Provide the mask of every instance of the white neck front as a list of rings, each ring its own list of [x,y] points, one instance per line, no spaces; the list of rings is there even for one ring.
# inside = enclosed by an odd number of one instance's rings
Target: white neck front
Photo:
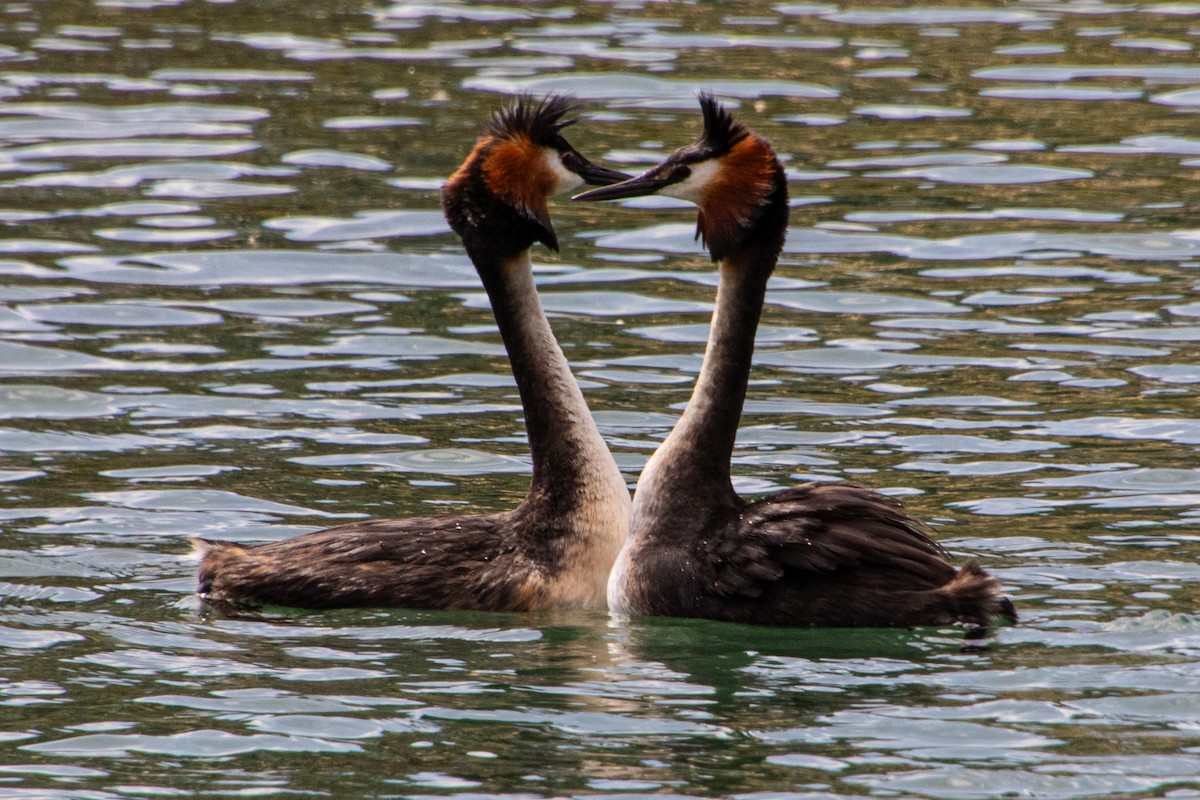
[[[508,353],[523,405],[533,464],[533,476],[526,505],[536,505],[541,512],[561,519],[572,532],[562,544],[568,565],[575,562],[587,575],[571,574],[571,567],[555,579],[564,593],[576,592],[603,603],[603,589],[609,568],[628,531],[630,498],[626,483],[600,433],[541,306],[533,278],[529,250],[509,262],[499,266],[499,279],[485,282]]]

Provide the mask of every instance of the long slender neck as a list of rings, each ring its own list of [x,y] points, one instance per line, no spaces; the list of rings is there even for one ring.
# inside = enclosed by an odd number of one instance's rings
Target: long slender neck
[[[787,180],[781,165],[774,159],[770,189],[763,203],[757,207],[751,227],[730,247],[721,228],[704,228],[707,244],[724,252],[720,265],[720,281],[704,359],[691,399],[677,424],[646,465],[637,486],[631,522],[631,537],[662,535],[679,538],[677,519],[695,519],[699,509],[736,508],[740,502],[731,484],[730,461],[745,399],[756,333],[766,293],[766,285],[782,250],[788,222]],[[710,221],[702,207],[701,222]]]
[[[730,461],[744,402],[753,353],[755,335],[764,301],[767,279],[776,258],[755,249],[743,249],[732,254],[720,263],[720,281],[706,349],[700,373],[686,409],[643,473],[637,491],[637,502],[675,498],[695,502],[698,492],[718,491],[733,495],[730,479]],[[752,262],[769,257],[770,264]]]
[[[529,501],[563,510],[595,499],[592,490],[597,484],[629,497],[615,462],[597,428],[566,359],[555,338],[540,303],[532,275],[529,248],[480,271],[505,346],[524,409],[533,465]]]

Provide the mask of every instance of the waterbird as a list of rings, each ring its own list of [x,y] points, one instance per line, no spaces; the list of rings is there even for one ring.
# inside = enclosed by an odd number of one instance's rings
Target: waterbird
[[[720,269],[717,296],[702,366],[689,402],[672,430],[647,463],[636,485],[629,535],[610,576],[607,592],[610,610],[630,614],[691,617],[775,626],[872,627],[939,625],[962,622],[973,626],[968,638],[985,636],[994,615],[1017,619],[1011,601],[1001,594],[999,581],[972,560],[956,570],[922,524],[907,514],[896,500],[853,482],[805,482],[750,503],[739,497],[731,483],[730,462],[747,389],[755,337],[768,285],[783,246],[789,216],[786,175],[769,141],[735,120],[712,95],[700,94],[703,135],[634,179],[581,193],[575,200],[606,200],[660,194],[690,201],[698,205],[697,234]]]
[[[515,508],[503,513],[366,520],[256,546],[196,538],[199,595],[212,604],[234,606],[267,604],[309,608],[388,607],[521,611],[605,606],[607,576],[628,532],[630,492],[592,417],[542,309],[532,276],[531,249],[539,242],[557,251],[557,238],[547,210],[547,196],[587,185],[607,185],[630,177],[589,162],[562,137],[580,103],[568,96],[549,96],[541,100],[519,97],[494,115],[468,157],[446,183],[442,193],[443,211],[479,273],[507,351],[524,410],[532,463],[532,478],[527,497]]]

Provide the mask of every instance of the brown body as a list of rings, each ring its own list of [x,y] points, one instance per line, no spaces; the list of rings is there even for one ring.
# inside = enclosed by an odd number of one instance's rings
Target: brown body
[[[863,486],[847,483],[805,483],[750,504],[727,494],[728,505],[708,505],[702,519],[694,513],[685,518],[691,533],[682,537],[683,526],[657,525],[662,536],[636,536],[621,557],[619,582],[609,590],[619,593],[609,602],[628,613],[694,617],[773,626],[880,627],[966,623],[985,629],[994,614],[1009,613],[996,580],[972,561],[957,570],[944,559],[943,551],[895,501]],[[647,532],[643,516],[638,516],[634,531]]]
[[[345,525],[270,544],[247,547],[233,543],[194,539],[204,554],[198,572],[200,592],[209,601],[282,605],[312,608],[357,607],[392,607],[527,611],[603,605],[607,570],[594,565],[614,559],[618,542],[608,542],[601,553],[579,552],[579,531],[571,524],[559,524],[524,506],[500,514],[373,520]],[[530,531],[537,531],[539,546],[533,550],[527,541]]]
[[[698,232],[719,264],[720,281],[706,353],[694,392],[681,418],[644,468],[636,489],[629,538],[609,578],[609,608],[635,614],[698,617],[764,625],[880,627],[966,623],[985,628],[994,614],[1016,617],[997,580],[972,562],[955,570],[921,524],[905,513],[897,501],[854,483],[806,483],[748,504],[731,487],[730,461],[745,397],[755,338],[769,278],[781,252],[789,215],[785,174],[768,142],[735,122],[711,97],[701,96],[706,130],[701,140],[678,151],[637,179],[585,193],[581,199],[615,199],[659,192],[698,203]]]
[[[563,117],[576,104],[560,97],[536,103],[523,99],[496,117],[463,166],[449,179],[443,193],[444,211],[480,274],[507,350],[525,413],[533,470],[529,494],[514,511],[485,515],[374,520],[346,525],[254,547],[194,538],[201,559],[198,570],[199,592],[207,600],[224,603],[273,604],[314,608],[378,606],[520,611],[603,606],[608,572],[627,535],[630,500],[626,484],[594,422],[542,310],[533,280],[530,250],[536,241],[558,247],[546,208],[546,195],[588,182],[608,184],[626,177],[590,164],[562,139]]]

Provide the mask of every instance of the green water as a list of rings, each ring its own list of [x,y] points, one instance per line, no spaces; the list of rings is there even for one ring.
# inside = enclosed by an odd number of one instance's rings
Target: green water
[[[802,3],[324,3],[46,0],[0,6],[0,799],[91,800],[171,796],[490,797],[984,798],[1200,797],[1200,295],[1197,201],[1200,7],[1193,4],[1014,3],[965,7]],[[1002,578],[1024,617],[983,652],[959,652],[961,632],[760,630],[684,620],[626,620],[598,612],[526,616],[384,610],[207,617],[194,598],[187,535],[262,542],[369,516],[504,510],[523,497],[529,471],[520,408],[482,288],[438,210],[437,186],[464,158],[487,116],[512,92],[572,91],[587,103],[571,143],[607,165],[634,173],[697,134],[696,90],[710,88],[787,157],[794,209],[785,258],[771,286],[735,468],[738,489],[750,497],[803,480],[855,479],[902,498],[958,557],[976,556]],[[692,237],[695,211],[660,199],[588,206],[552,202],[562,253],[537,252],[544,306],[630,483],[686,401],[702,350],[716,275]]]

